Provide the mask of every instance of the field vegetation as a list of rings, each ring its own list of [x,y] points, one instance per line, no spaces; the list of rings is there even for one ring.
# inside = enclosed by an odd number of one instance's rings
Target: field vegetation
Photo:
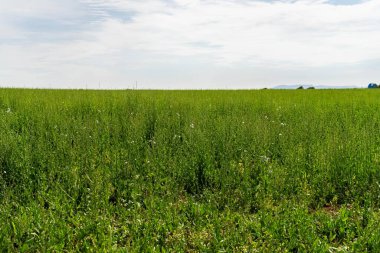
[[[0,249],[4,252],[97,252],[101,251],[130,252],[380,252],[380,90],[291,90],[229,91],[75,91],[0,89]]]

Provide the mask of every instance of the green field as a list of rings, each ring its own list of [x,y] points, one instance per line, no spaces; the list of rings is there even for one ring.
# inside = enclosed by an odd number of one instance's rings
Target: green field
[[[162,252],[380,252],[380,90],[315,90],[201,91],[71,91],[0,89],[0,251],[5,252],[69,252],[73,251]]]

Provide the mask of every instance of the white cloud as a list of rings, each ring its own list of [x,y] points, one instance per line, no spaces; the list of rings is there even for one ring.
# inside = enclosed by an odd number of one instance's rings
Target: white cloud
[[[294,81],[284,72],[300,69],[326,69],[326,75],[332,74],[327,71],[341,65],[353,66],[380,59],[380,31],[379,0],[370,0],[354,5],[332,5],[326,0],[285,0],[281,1],[229,0],[111,0],[59,1],[37,0],[32,2],[24,0],[0,0],[0,51],[1,55],[0,64],[4,82],[24,83],[35,77],[35,82],[70,83],[84,83],[89,80],[111,80],[115,82],[132,82],[137,78],[146,80],[149,85],[180,82],[187,83],[188,78],[181,79],[178,75],[173,79],[170,72],[172,68],[179,65],[188,68],[188,73],[199,72],[206,76],[193,81],[221,82],[228,78],[225,73],[231,73],[230,80],[236,80],[239,73],[245,77],[238,77],[245,83],[263,81],[275,83],[281,80]],[[78,29],[61,30],[57,25],[57,31],[32,30],[27,26],[19,25],[19,21],[23,19],[33,21],[33,18],[56,21],[78,23]],[[39,41],[35,38],[41,35],[48,35],[53,40]],[[261,73],[252,76],[246,68],[260,69]],[[281,74],[277,79],[263,77],[263,73],[268,75]],[[206,65],[210,70],[209,76],[201,71]],[[218,71],[223,71],[223,80],[217,79]],[[64,33],[66,39],[53,39]],[[157,69],[162,70],[162,75],[155,74]],[[307,80],[323,80],[315,77]]]
[[[289,64],[319,66],[327,64],[348,63],[354,63],[380,57],[380,49],[375,42],[380,42],[380,30],[377,26],[380,22],[380,16],[373,14],[380,11],[379,1],[369,1],[360,5],[346,6],[337,6],[328,4],[324,1],[282,1],[270,3],[251,1],[217,1],[177,0],[175,5],[164,4],[164,2],[153,1],[103,1],[103,4],[126,10],[139,12],[132,23],[125,23],[111,19],[104,22],[98,35],[104,43],[117,47],[123,45],[129,49],[150,51],[156,53],[175,55],[192,55],[203,54],[208,55],[219,63],[233,64],[238,62],[247,61],[258,64],[265,63],[279,64],[284,62]],[[202,47],[198,45],[216,45]]]

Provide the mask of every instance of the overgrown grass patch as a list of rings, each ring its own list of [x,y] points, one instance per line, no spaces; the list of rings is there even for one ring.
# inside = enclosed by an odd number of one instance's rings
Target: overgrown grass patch
[[[380,125],[380,95],[376,90],[212,91],[72,91],[0,89],[0,225],[0,247],[2,251],[41,252],[79,251],[176,252],[378,252],[380,248],[380,152],[380,138],[377,131]]]

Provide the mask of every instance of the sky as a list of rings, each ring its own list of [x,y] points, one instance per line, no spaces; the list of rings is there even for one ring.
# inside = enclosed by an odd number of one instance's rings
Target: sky
[[[20,87],[98,89],[254,89],[281,85],[303,84],[365,87],[369,82],[380,82],[380,0],[123,0],[0,0],[0,87]]]

